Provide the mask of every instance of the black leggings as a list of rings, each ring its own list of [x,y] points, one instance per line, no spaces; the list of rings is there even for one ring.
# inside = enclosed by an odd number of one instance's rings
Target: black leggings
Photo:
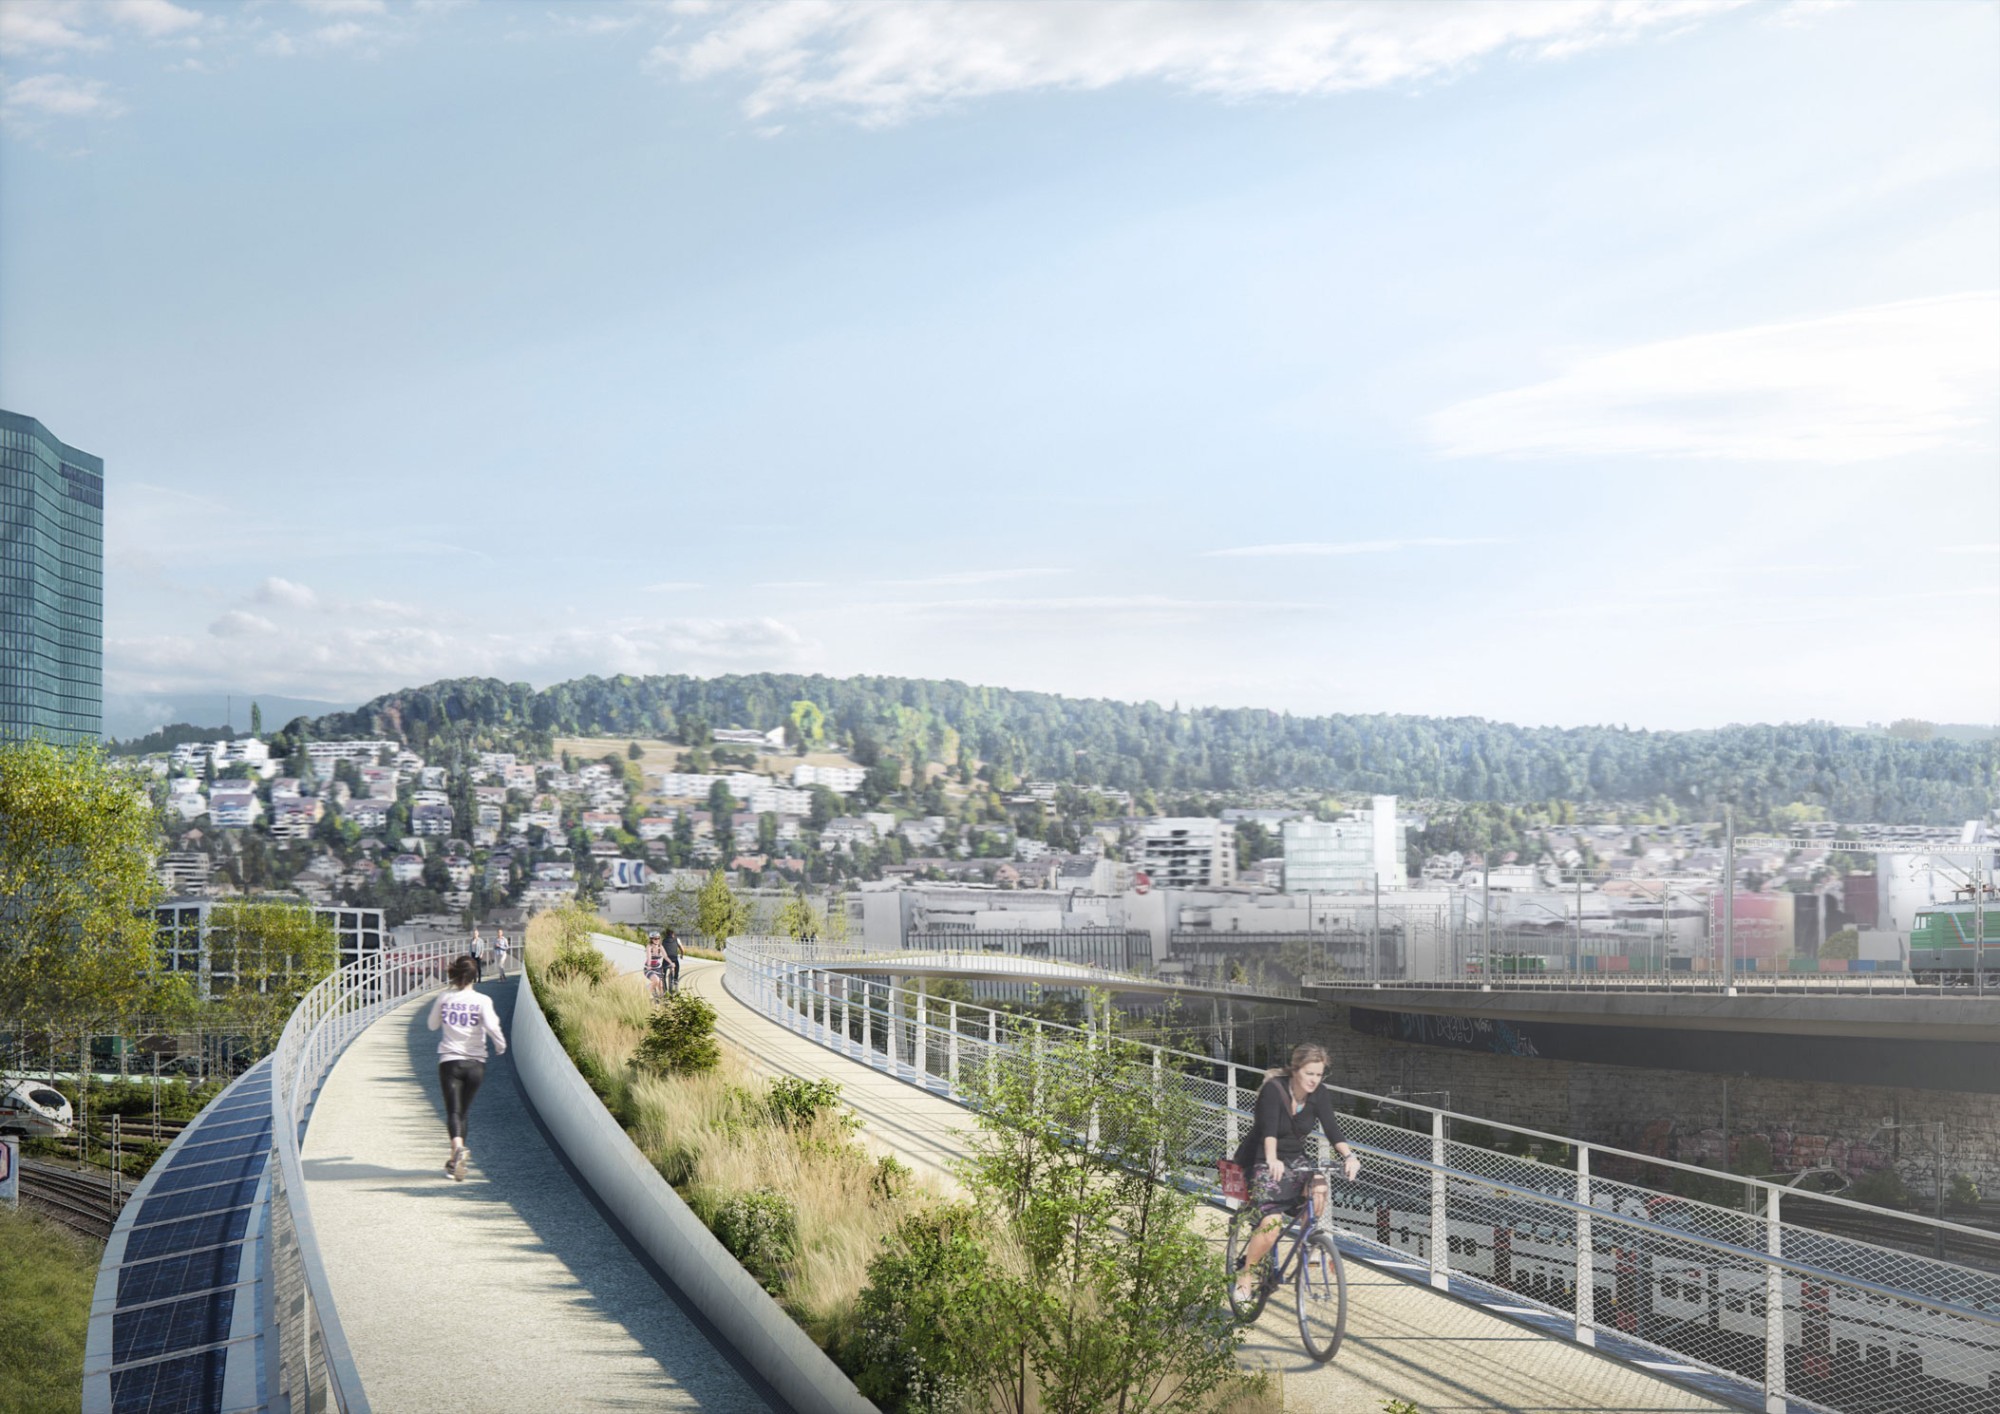
[[[439,1076],[445,1107],[449,1137],[463,1141],[466,1135],[466,1115],[483,1080],[485,1065],[484,1061],[448,1060],[439,1063]]]

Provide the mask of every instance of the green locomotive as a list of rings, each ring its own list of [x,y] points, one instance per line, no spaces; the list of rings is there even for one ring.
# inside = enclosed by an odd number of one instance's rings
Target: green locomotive
[[[1913,979],[1970,984],[1981,969],[1990,983],[2000,982],[2000,904],[1989,898],[1982,904],[1968,900],[1925,907],[1916,915],[1910,936],[1910,969]],[[1977,963],[1982,937],[1984,957],[1982,970]]]

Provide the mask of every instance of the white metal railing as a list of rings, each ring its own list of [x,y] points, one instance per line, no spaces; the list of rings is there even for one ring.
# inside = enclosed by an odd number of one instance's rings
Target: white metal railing
[[[465,941],[453,939],[409,948],[386,948],[342,967],[307,992],[286,1024],[272,1057],[273,1158],[270,1167],[270,1241],[266,1246],[267,1348],[275,1348],[275,1378],[269,1405],[302,1414],[334,1409],[344,1414],[367,1414],[369,1405],[338,1318],[312,1224],[298,1152],[311,1108],[326,1076],[346,1046],[370,1024],[409,996],[441,986],[450,960],[465,953]]]
[[[1533,991],[1577,991],[1610,993],[1813,994],[1889,996],[1910,995],[1973,999],[1983,994],[1970,985],[1917,982],[1906,973],[1821,974],[1738,972],[1732,982],[1719,973],[1661,973],[1601,974],[1554,971],[1538,974],[1505,974],[1462,979],[1313,980],[1309,988],[1351,991],[1415,990],[1456,992]],[[1989,982],[1987,994],[1996,989]]]
[[[1125,971],[1063,959],[984,950],[929,947],[906,949],[873,949],[846,943],[798,942],[790,938],[755,938],[735,939],[752,943],[767,956],[844,970],[879,961],[883,972],[963,971],[980,973],[1001,981],[1016,979],[1048,986],[1099,986],[1111,990],[1142,990],[1150,993],[1207,997],[1228,995],[1250,1000],[1303,999],[1302,989],[1294,983],[1263,984],[1196,981]]]
[[[1919,1408],[1939,1414],[1990,1414],[2000,1382],[2000,1243],[1995,1234],[1940,1220],[1890,1214],[1872,1206],[1333,1085],[1362,1106],[1404,1115],[1407,1122],[1343,1115],[1344,1136],[1368,1156],[1360,1184],[1336,1184],[1333,1214],[1353,1239],[1414,1262],[1436,1287],[1467,1277],[1571,1322],[1576,1339],[1594,1345],[1601,1330],[1757,1387],[1770,1411],[1791,1405],[1857,1414],[1864,1409]],[[1056,1037],[1106,1039],[1094,1018],[1082,1029],[930,994],[856,972],[857,952],[811,958],[791,944],[737,938],[726,953],[730,992],[775,1022],[904,1081],[966,1104],[976,1069],[989,1064],[1028,1064]],[[1233,1150],[1249,1125],[1262,1070],[1166,1047],[1133,1045],[1135,1085],[1175,1075],[1202,1113],[1203,1139],[1186,1158],[1188,1185],[1213,1190],[1212,1162]],[[1737,1205],[1678,1194],[1656,1185],[1679,1177],[1742,1195]],[[1924,1254],[1953,1246],[1968,1262]],[[882,954],[884,980],[896,955]],[[1861,1235],[1826,1230],[1842,1222]]]

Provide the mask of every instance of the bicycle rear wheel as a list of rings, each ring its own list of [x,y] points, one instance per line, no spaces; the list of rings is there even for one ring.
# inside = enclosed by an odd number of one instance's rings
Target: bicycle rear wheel
[[[1311,1233],[1300,1253],[1295,1280],[1296,1304],[1300,1332],[1306,1352],[1316,1363],[1324,1363],[1334,1357],[1344,1336],[1346,1292],[1344,1265],[1332,1236],[1322,1230]]]
[[[1253,1204],[1246,1204],[1233,1214],[1228,1229],[1226,1267],[1230,1284],[1228,1298],[1232,1312],[1239,1321],[1246,1324],[1254,1322],[1260,1315],[1269,1296],[1271,1263],[1276,1255],[1276,1246],[1259,1264],[1261,1270],[1254,1275],[1250,1296],[1247,1300],[1238,1296],[1239,1265],[1263,1216]]]

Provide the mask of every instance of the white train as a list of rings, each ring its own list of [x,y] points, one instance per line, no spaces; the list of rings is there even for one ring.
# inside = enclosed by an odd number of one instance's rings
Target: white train
[[[1973,1274],[1953,1302],[1984,1314],[1984,1321],[1954,1317],[1852,1287],[1816,1282],[1787,1272],[1782,1279],[1788,1387],[1824,1405],[1943,1414],[2000,1414],[2000,1274]],[[1605,1221],[1597,1229],[1592,1267],[1596,1323],[1755,1381],[1764,1371],[1766,1273],[1694,1243]],[[1450,1269],[1561,1310],[1575,1310],[1575,1232],[1569,1221],[1540,1221],[1509,1215],[1498,1202],[1493,1223],[1451,1218],[1446,1226]],[[1428,1263],[1431,1241],[1427,1197],[1407,1194],[1371,1197],[1366,1191],[1335,1185],[1332,1216],[1336,1225]],[[1884,1267],[1872,1276],[1882,1285],[1894,1285],[1897,1258],[1856,1243],[1850,1269],[1866,1280],[1865,1262]],[[1652,1216],[1669,1229],[1676,1224],[1668,1210]]]
[[[74,1117],[70,1102],[59,1092],[40,1082],[29,1080],[13,1081],[0,1076],[0,1135],[15,1135],[23,1137],[64,1137],[73,1133]]]

